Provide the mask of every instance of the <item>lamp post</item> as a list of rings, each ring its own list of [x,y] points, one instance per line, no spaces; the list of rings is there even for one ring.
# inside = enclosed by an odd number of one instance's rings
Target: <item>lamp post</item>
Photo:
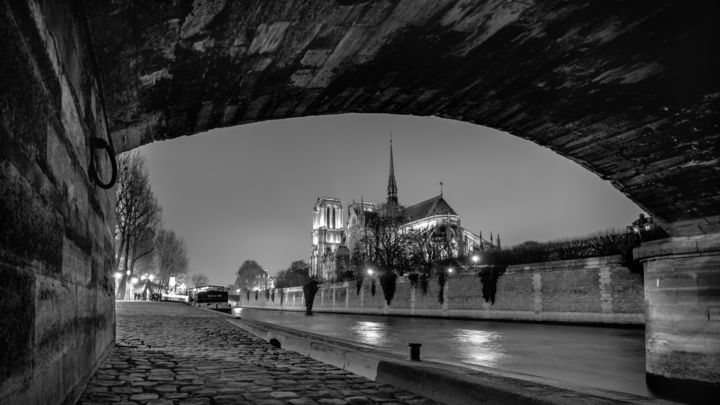
[[[367,271],[368,278],[370,279],[371,285],[371,295],[374,296],[375,294],[375,289],[374,276],[373,278],[374,271],[372,268],[368,268]]]

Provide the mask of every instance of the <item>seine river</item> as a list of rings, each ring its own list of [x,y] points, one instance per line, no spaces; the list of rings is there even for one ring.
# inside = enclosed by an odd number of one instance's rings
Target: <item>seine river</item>
[[[644,354],[644,329],[635,329],[486,321],[316,313],[311,318],[300,312],[243,309],[242,318],[264,321],[295,329],[370,345],[407,355],[409,342],[422,344],[421,353],[423,359],[459,365],[479,369],[491,369],[540,377],[565,383],[647,396],[651,396],[645,385]]]

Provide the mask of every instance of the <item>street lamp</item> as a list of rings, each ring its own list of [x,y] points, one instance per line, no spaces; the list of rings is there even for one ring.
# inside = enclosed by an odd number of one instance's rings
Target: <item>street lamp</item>
[[[479,255],[475,254],[476,255],[473,255],[471,259],[474,264],[477,265],[480,260],[480,259]]]
[[[454,270],[452,267],[449,267],[447,270],[449,274],[452,274]]]
[[[367,271],[367,275],[370,276],[372,276],[374,271],[372,270],[374,269],[368,269]]]

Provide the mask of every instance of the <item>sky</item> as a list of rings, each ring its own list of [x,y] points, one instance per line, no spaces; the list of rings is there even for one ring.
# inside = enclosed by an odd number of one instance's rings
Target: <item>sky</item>
[[[504,248],[530,240],[543,241],[580,236],[612,228],[622,229],[636,219],[641,209],[607,182],[572,161],[533,143],[503,132],[481,126],[440,118],[373,114],[346,114],[289,119],[241,125],[150,144],[139,149],[149,162],[151,185],[162,207],[164,226],[174,231],[186,241],[190,263],[189,274],[201,273],[209,276],[211,284],[224,285],[234,283],[236,269],[246,260],[255,260],[271,275],[289,267],[293,260],[310,260],[312,208],[318,196],[339,197],[345,207],[354,200],[379,203],[385,200],[389,166],[389,134],[392,133],[395,171],[400,205],[409,206],[438,195],[442,180],[444,197],[460,216],[464,227],[486,238],[499,233]]]

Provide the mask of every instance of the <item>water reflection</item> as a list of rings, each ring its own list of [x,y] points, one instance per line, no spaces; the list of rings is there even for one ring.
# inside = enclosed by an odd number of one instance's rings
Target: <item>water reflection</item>
[[[644,330],[560,325],[532,324],[505,322],[393,317],[317,313],[310,320],[301,312],[270,311],[243,309],[243,317],[274,323],[291,328],[370,345],[406,356],[409,342],[422,343],[421,358],[476,368],[491,368],[530,375],[542,376],[548,379],[641,395],[650,395],[645,386],[645,363]]]
[[[351,328],[352,332],[361,343],[378,346],[381,346],[385,344],[387,339],[387,328],[385,324],[380,322],[364,321],[358,321]]]
[[[469,363],[490,367],[497,366],[498,362],[506,355],[502,351],[502,335],[498,333],[484,330],[455,329],[453,338],[454,344],[454,350],[466,358]]]

